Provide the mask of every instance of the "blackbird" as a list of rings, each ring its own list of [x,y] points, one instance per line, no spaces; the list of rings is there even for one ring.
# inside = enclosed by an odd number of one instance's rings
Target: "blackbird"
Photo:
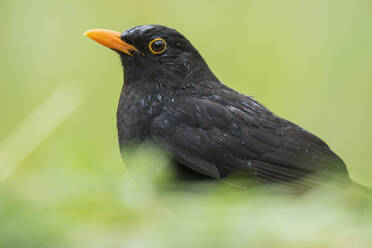
[[[117,125],[120,148],[124,149],[135,143],[149,140],[160,146],[170,154],[178,167],[178,172],[186,178],[193,179],[206,177],[214,179],[222,179],[235,174],[243,175],[255,180],[270,183],[279,183],[307,188],[332,180],[336,175],[346,181],[350,181],[345,164],[329,147],[324,141],[293,123],[277,116],[250,96],[246,96],[228,87],[218,80],[198,51],[185,37],[174,29],[158,25],[147,25],[132,28],[122,33],[101,29],[88,30],[85,35],[99,43],[119,53],[124,70],[124,85],[121,92],[117,114]],[[317,174],[316,178],[310,176]]]

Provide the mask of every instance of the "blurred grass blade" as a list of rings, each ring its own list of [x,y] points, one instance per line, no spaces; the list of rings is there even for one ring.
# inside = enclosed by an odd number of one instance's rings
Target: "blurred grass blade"
[[[81,96],[78,89],[75,87],[61,87],[56,90],[37,107],[30,113],[28,117],[15,128],[0,144],[0,182],[4,181],[11,176],[14,171],[22,162],[28,156],[66,119],[77,109],[81,102]]]

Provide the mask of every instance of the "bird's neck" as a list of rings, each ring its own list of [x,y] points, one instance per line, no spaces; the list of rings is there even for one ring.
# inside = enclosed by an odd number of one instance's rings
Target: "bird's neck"
[[[149,128],[154,117],[158,115],[162,110],[163,106],[171,104],[180,97],[191,94],[199,89],[204,83],[209,85],[215,83],[219,83],[217,79],[207,66],[203,60],[198,64],[191,64],[185,63],[175,69],[171,64],[160,68],[154,67],[141,68],[140,66],[132,66],[128,65],[124,67],[124,84],[120,98],[117,114],[117,121],[119,136],[119,140],[121,147],[130,142],[143,140],[149,138]]]
[[[140,87],[148,89],[155,88],[161,85],[166,88],[173,89],[181,88],[185,85],[198,83],[208,81],[219,81],[210,69],[202,57],[198,53],[191,56],[184,56],[157,64],[143,64],[140,62],[128,64],[124,65],[124,81],[125,85],[130,85],[134,87]]]

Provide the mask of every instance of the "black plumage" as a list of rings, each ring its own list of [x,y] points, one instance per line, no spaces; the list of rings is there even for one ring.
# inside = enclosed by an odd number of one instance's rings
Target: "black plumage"
[[[121,41],[131,47],[126,50],[116,50],[120,55],[124,70],[124,85],[121,93],[117,115],[117,124],[120,147],[124,149],[134,143],[150,140],[167,150],[178,164],[183,166],[182,173],[191,173],[192,177],[198,174],[217,179],[224,178],[237,172],[266,182],[295,183],[305,187],[316,185],[321,181],[327,181],[338,175],[349,181],[345,164],[336,154],[332,152],[326,143],[312,134],[292,123],[277,116],[251,97],[240,94],[221,83],[211,71],[201,55],[185,37],[175,30],[164,26],[150,25],[135,27],[121,34]],[[318,173],[316,179],[305,180],[314,173]]]

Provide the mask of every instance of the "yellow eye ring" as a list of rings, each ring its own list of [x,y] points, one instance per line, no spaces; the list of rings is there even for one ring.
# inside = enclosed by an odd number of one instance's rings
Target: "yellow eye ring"
[[[163,53],[166,49],[167,48],[167,44],[165,40],[161,38],[154,38],[149,44],[149,50],[154,54],[159,54]],[[157,46],[159,47],[154,47]]]

